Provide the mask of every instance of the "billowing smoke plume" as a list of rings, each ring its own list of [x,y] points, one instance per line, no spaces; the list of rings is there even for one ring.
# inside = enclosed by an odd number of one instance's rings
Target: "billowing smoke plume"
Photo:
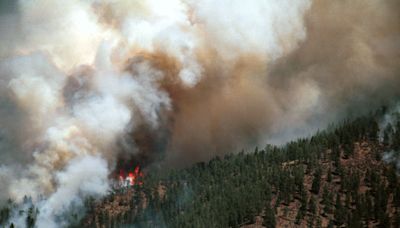
[[[397,27],[400,22],[400,7],[396,0],[377,1],[373,0],[339,1],[283,0],[258,1],[222,0],[143,0],[31,1],[21,0],[2,3],[0,18],[0,179],[0,198],[11,197],[18,200],[27,194],[42,202],[39,220],[43,226],[52,226],[68,207],[88,195],[103,195],[108,189],[107,179],[116,166],[125,166],[132,161],[148,163],[164,157],[167,164],[171,165],[208,159],[213,156],[268,142],[279,143],[300,135],[304,136],[349,113],[356,114],[395,99],[400,94],[400,31]]]
[[[290,15],[295,14],[291,5],[282,8],[283,14],[278,13],[274,17],[271,31],[277,36],[270,49],[259,49],[256,53],[249,47],[241,49],[243,41],[224,50],[229,54],[217,55],[225,44],[230,44],[228,37],[238,37],[230,34],[223,43],[215,42],[219,48],[203,62],[205,75],[198,86],[177,98],[179,110],[175,116],[170,155],[172,162],[177,159],[191,161],[194,157],[198,160],[206,159],[226,151],[235,152],[254,144],[281,143],[299,136],[305,136],[338,120],[367,112],[396,100],[400,94],[400,30],[397,26],[400,22],[400,4],[396,1],[354,1],[312,1],[303,15],[292,21],[286,18]],[[225,11],[209,17],[209,20],[215,27],[219,20],[232,21]],[[243,17],[243,22],[235,22],[219,30],[222,35],[253,17],[249,15]],[[247,35],[260,34],[260,29],[255,22],[249,22]],[[274,40],[263,33],[261,41]],[[232,63],[228,58],[236,54],[238,58]],[[221,11],[228,10],[227,6],[217,8]],[[265,18],[263,13],[269,10],[262,9],[260,17]],[[274,8],[267,2],[265,8]]]

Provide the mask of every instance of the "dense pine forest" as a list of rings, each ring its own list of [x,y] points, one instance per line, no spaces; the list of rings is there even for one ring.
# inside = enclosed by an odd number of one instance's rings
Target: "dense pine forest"
[[[347,121],[319,132],[308,138],[298,139],[280,147],[269,145],[261,149],[257,148],[252,152],[242,152],[215,158],[207,162],[198,163],[189,168],[167,171],[152,169],[148,171],[143,179],[143,184],[114,190],[110,195],[100,201],[89,199],[85,202],[86,208],[85,216],[81,219],[81,212],[71,212],[70,219],[75,227],[250,227],[294,227],[400,227],[400,184],[397,169],[397,154],[400,150],[400,119],[398,115],[388,113],[383,109],[372,114]],[[25,211],[20,211],[20,215],[26,218],[27,227],[34,227],[37,211],[31,202]],[[10,200],[7,206],[1,210],[0,224],[5,225],[15,204]],[[384,117],[391,120],[382,124]]]

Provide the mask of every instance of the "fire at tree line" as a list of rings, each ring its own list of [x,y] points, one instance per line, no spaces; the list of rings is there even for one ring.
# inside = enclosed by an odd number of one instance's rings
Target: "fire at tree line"
[[[85,212],[71,209],[67,216],[71,227],[245,227],[250,224],[256,224],[268,227],[296,226],[301,227],[400,227],[400,184],[396,166],[400,151],[400,114],[390,114],[387,108],[382,108],[374,113],[338,124],[307,138],[302,138],[280,147],[268,145],[263,149],[248,153],[242,152],[215,158],[208,162],[200,162],[189,168],[165,171],[152,168],[144,176],[138,166],[126,174],[121,171],[118,184],[108,196],[100,200],[88,198],[85,203]],[[29,205],[26,210],[19,211],[19,215],[25,218],[27,227],[35,227],[35,220],[39,212],[28,196],[23,203]],[[8,222],[13,210],[19,206],[10,199],[0,212],[0,227],[15,227]],[[378,123],[386,115],[391,115],[393,121],[383,127]]]

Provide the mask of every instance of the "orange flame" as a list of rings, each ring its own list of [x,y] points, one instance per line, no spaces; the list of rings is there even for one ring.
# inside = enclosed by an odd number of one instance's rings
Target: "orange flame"
[[[119,179],[120,183],[124,186],[132,186],[136,185],[136,184],[140,186],[143,185],[143,180],[142,182],[143,174],[141,171],[139,166],[136,166],[133,172],[128,172],[128,174],[126,177],[121,169]]]

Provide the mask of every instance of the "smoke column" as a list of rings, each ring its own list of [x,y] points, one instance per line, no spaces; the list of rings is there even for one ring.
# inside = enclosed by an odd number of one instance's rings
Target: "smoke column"
[[[400,4],[394,0],[379,1],[371,0],[338,1],[284,0],[257,1],[221,0],[149,0],[141,1],[91,0],[81,1],[22,0],[1,2],[0,23],[0,171],[0,199],[12,198],[20,201],[25,194],[40,202],[39,227],[52,227],[56,224],[63,224],[62,215],[73,204],[82,204],[82,199],[88,195],[101,196],[107,193],[109,175],[123,161],[136,160],[147,164],[163,158],[164,165],[182,166],[218,155],[268,143],[281,143],[299,136],[304,136],[350,114],[358,115],[380,105],[396,101],[400,92]]]

